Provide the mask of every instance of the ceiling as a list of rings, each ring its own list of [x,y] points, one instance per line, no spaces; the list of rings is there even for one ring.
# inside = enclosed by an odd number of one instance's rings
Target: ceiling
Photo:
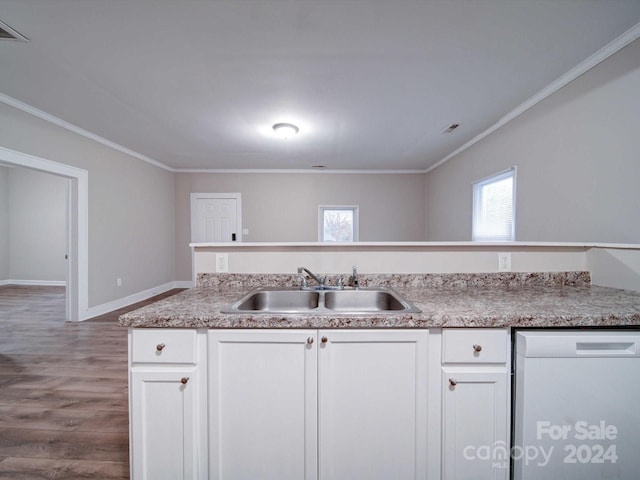
[[[175,169],[309,169],[316,164],[330,169],[367,170],[426,170],[484,131],[542,89],[640,22],[640,0],[239,0],[0,0],[0,20],[31,40],[27,42],[0,40],[0,92],[153,160]],[[301,129],[297,136],[285,141],[272,134],[272,124],[291,121]],[[441,132],[453,122],[461,125],[450,134]]]

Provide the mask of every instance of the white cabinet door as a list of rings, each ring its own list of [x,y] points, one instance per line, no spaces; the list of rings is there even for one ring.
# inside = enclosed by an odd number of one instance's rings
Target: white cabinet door
[[[159,367],[155,370],[133,367],[131,374],[131,433],[132,451],[136,453],[132,457],[132,478],[136,480],[192,480],[197,478],[196,421],[197,378],[195,368],[181,369],[166,367]]]
[[[506,480],[509,475],[509,431],[508,374],[506,368],[456,367],[445,368],[442,371],[442,392],[443,454],[442,479],[451,480],[477,479],[490,480]]]
[[[209,458],[209,474],[211,480],[314,480],[317,476],[317,343],[315,330],[213,330],[208,333],[209,347],[209,413],[210,417]]]
[[[380,479],[409,480],[426,479],[427,457],[427,331],[368,331],[320,330],[319,373],[319,446],[320,480]]]

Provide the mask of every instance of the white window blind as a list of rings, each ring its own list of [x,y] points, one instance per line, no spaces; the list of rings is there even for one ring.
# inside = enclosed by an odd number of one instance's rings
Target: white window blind
[[[513,241],[515,237],[515,192],[516,166],[508,170],[476,182],[473,185],[473,214],[472,241]]]

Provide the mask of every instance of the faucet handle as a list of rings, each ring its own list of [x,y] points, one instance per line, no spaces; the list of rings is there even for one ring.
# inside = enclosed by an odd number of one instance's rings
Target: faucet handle
[[[300,279],[301,283],[300,288],[304,288],[308,287],[308,283],[306,278],[303,274],[299,274],[298,276]]]
[[[339,289],[343,289],[344,287],[344,278],[342,275],[337,281],[337,285]]]

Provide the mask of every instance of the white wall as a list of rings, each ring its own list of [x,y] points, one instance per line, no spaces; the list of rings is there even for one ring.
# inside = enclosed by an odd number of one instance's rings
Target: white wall
[[[256,242],[303,241],[317,241],[318,218],[318,205],[359,205],[360,241],[424,241],[424,174],[341,174],[323,173],[305,174],[283,173],[232,173],[210,174],[179,173],[175,175],[176,235],[176,274],[178,280],[191,280],[190,223],[190,192],[240,192],[242,196],[243,227],[249,229],[249,235],[243,237],[243,241]]]
[[[427,174],[426,193],[427,241],[471,240],[471,182],[516,165],[518,165],[516,227],[516,241],[560,241],[640,243],[640,223],[638,219],[640,164],[639,158],[640,146],[640,40],[637,40],[500,129],[446,163]]]
[[[571,247],[559,246],[536,247],[507,245],[498,247],[480,244],[466,245],[437,245],[405,246],[397,244],[385,246],[368,246],[364,245],[350,246],[289,246],[285,248],[267,245],[259,246],[197,247],[194,261],[196,273],[215,273],[215,253],[228,253],[228,267],[230,273],[285,273],[294,274],[299,266],[304,266],[318,274],[344,274],[346,279],[351,273],[353,265],[357,265],[359,273],[494,273],[498,271],[498,252],[511,252],[513,272],[555,272],[588,270],[587,259],[587,248],[580,246]]]
[[[66,251],[66,207],[67,179],[23,168],[10,168],[8,174],[9,210],[9,271],[11,280],[34,281],[66,281],[66,262],[64,258]]]
[[[588,263],[592,278],[592,282],[597,285],[640,291],[640,247],[631,248],[627,247],[623,248],[617,248],[613,247],[607,248],[593,248],[588,253]]]
[[[9,255],[9,213],[8,184],[8,168],[0,166],[0,283],[10,278]]]
[[[0,103],[0,146],[64,164],[88,170],[89,203],[88,207],[89,237],[89,270],[88,301],[89,307],[97,306],[141,292],[174,280],[174,197],[172,173],[134,158],[6,105]],[[122,278],[122,287],[115,286],[117,277]]]

